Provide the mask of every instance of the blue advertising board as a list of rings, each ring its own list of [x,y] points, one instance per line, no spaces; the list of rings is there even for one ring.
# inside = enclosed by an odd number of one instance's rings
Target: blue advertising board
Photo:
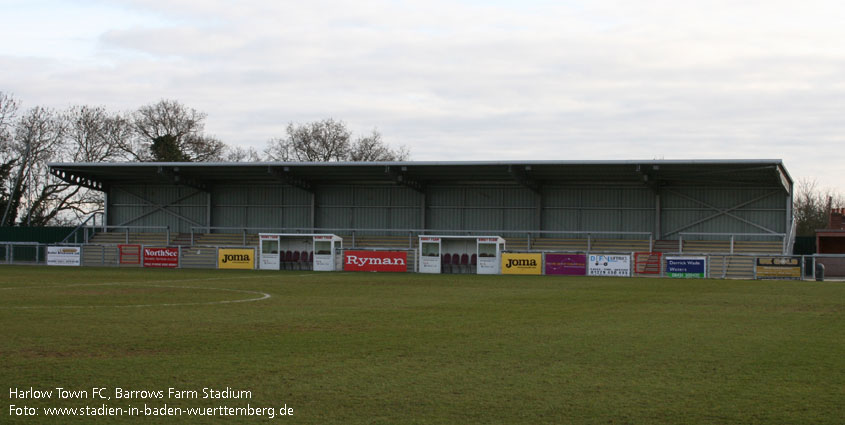
[[[706,257],[666,257],[666,276],[676,278],[702,278],[706,277]]]

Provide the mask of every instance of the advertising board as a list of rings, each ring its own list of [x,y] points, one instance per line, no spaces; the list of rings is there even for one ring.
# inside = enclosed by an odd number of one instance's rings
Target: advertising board
[[[501,272],[504,274],[538,275],[542,274],[542,254],[526,253],[502,253]]]
[[[69,247],[47,246],[47,265],[52,266],[81,266],[81,249],[78,247]]]
[[[179,264],[179,248],[175,247],[143,247],[143,267],[168,268],[176,268]]]
[[[801,273],[801,262],[800,257],[757,257],[755,264],[755,273],[756,279],[770,279],[793,280],[799,280],[802,278]]]
[[[255,253],[254,249],[221,249],[218,250],[218,269],[247,269],[251,270],[255,268]]]
[[[545,254],[545,275],[578,275],[582,276],[587,274],[586,255],[584,254]]]
[[[665,272],[666,276],[674,278],[706,278],[706,257],[666,257],[666,267]]]
[[[630,255],[610,255],[590,254],[588,260],[588,276],[613,276],[628,277],[631,275],[630,270]]]
[[[662,252],[634,252],[634,272],[640,274],[652,274],[656,275],[661,273],[661,262]]]
[[[407,272],[407,252],[403,251],[376,251],[350,250],[344,252],[344,271],[351,271],[393,272]]]

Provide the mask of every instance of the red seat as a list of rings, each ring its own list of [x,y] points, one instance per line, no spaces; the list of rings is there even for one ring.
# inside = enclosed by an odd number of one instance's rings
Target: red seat
[[[300,270],[310,270],[310,268],[308,262],[308,252],[306,251],[302,251],[300,255]]]
[[[450,267],[451,261],[451,255],[449,254],[443,254],[441,260],[441,272],[446,273],[452,272],[451,271]]]
[[[291,268],[292,256],[292,252],[288,250],[289,251],[285,251],[284,255],[284,259],[283,261],[284,263],[282,268],[285,269],[289,269]]]
[[[451,259],[452,269],[452,273],[460,272],[460,255],[456,253],[454,254],[453,254]]]
[[[461,255],[460,260],[460,268],[461,273],[468,273],[469,271],[469,255],[465,253]]]

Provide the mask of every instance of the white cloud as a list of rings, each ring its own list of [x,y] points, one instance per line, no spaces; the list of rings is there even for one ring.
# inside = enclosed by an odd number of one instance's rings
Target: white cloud
[[[89,102],[127,110],[163,98],[176,98],[209,114],[207,129],[230,143],[261,147],[268,138],[282,134],[285,124],[330,117],[346,120],[355,131],[366,132],[377,126],[389,142],[410,145],[414,159],[498,159],[783,158],[794,176],[814,176],[828,186],[843,185],[838,175],[845,124],[840,112],[845,109],[845,51],[841,47],[845,5],[830,1],[590,1],[451,1],[297,2],[178,0],[128,0],[121,2],[84,2],[81,7],[49,2],[49,19],[42,20],[31,10],[15,14],[17,23],[0,35],[35,34],[48,27],[47,36],[0,47],[0,65],[4,70],[4,91],[14,92],[28,104],[66,105]],[[57,25],[64,15],[83,25]]]

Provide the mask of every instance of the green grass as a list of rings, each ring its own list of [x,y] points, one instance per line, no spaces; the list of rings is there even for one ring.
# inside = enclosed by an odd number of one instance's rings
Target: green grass
[[[0,423],[288,423],[583,424],[840,424],[845,416],[845,283],[700,280],[392,274],[5,267],[0,267],[0,289],[0,304]],[[236,417],[135,417],[10,417],[8,405],[98,407],[105,403],[112,407],[141,406],[283,406],[294,407],[294,417],[267,419]],[[251,390],[251,400],[162,399],[100,400],[9,400],[8,387],[46,389],[61,387],[77,390],[98,387],[144,390],[228,388]],[[262,301],[222,303],[260,297],[263,292],[272,296]]]

